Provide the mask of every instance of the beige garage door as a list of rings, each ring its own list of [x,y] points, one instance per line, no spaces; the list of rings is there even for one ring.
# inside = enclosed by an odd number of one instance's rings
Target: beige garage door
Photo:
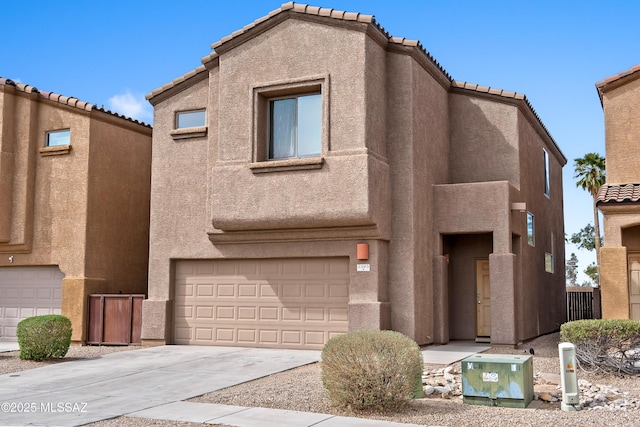
[[[0,268],[0,341],[7,342],[17,342],[16,333],[17,324],[23,319],[37,315],[50,314],[60,314],[61,308],[62,280],[64,276],[58,267],[6,267]]]
[[[303,258],[299,259],[220,260],[178,261],[176,267],[175,324],[174,342],[180,344],[218,345],[256,347],[321,349],[329,338],[347,331],[348,289],[349,283],[348,258]]]

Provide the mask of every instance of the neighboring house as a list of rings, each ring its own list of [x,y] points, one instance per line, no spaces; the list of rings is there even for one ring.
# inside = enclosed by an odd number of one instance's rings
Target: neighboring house
[[[304,348],[320,348],[333,335],[360,328],[391,329],[402,332],[422,344],[468,339],[509,345],[556,330],[565,319],[564,240],[561,169],[567,161],[523,94],[454,81],[418,42],[389,36],[371,16],[289,3],[214,44],[214,52],[202,59],[203,65],[146,96],[155,108],[152,170],[149,297],[143,304],[142,342]]]
[[[638,151],[640,134],[640,65],[601,81],[596,84],[604,112],[605,130],[607,184],[602,187],[598,195],[597,206],[603,214],[604,224],[604,244],[600,252],[600,283],[602,299],[602,317],[606,319],[633,319],[640,320],[640,151]]]
[[[41,90],[0,77],[0,341],[16,341],[15,327],[21,319],[39,314],[60,313],[71,318],[73,330],[72,341],[84,342],[86,334],[87,296],[92,293],[146,293],[147,283],[151,145],[151,126],[118,115],[77,99]]]

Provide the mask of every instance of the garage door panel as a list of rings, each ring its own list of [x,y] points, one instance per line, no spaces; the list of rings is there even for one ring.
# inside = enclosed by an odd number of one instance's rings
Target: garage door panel
[[[238,297],[241,298],[253,298],[257,297],[258,293],[258,285],[256,284],[241,284],[239,285],[238,286]]]
[[[256,339],[257,335],[257,331],[254,329],[237,329],[237,339],[238,343],[243,344],[250,344],[252,345],[257,343]]]
[[[348,327],[347,315],[349,278],[347,258],[333,259],[320,259],[180,261],[175,270],[183,275],[176,278],[175,343],[180,344],[225,345],[245,345],[265,347],[311,348],[320,349],[331,336],[346,332]],[[183,268],[182,264],[209,264],[209,268],[191,267]],[[208,330],[212,333],[184,333],[185,328],[193,331]],[[212,271],[216,274],[198,275],[198,271]],[[184,292],[187,287],[196,287],[195,293]],[[193,278],[187,272],[193,272]]]
[[[278,285],[270,284],[260,284],[260,298],[264,299],[265,298],[272,298],[277,299],[279,294],[278,289]]]
[[[348,321],[348,309],[332,308],[333,309],[329,309],[329,321],[333,323],[338,322],[342,322],[346,324]]]
[[[216,288],[217,290],[215,293],[216,296],[220,298],[220,297],[225,298],[233,298],[237,295],[235,291],[236,285],[232,284],[218,284]]]
[[[52,266],[36,267],[0,267],[0,309],[0,341],[15,342],[17,324],[23,319],[37,315],[54,314],[61,314],[62,286],[62,280],[64,276],[58,267]]]
[[[242,321],[243,320],[248,320],[253,321],[258,320],[256,307],[238,307],[238,320]]]

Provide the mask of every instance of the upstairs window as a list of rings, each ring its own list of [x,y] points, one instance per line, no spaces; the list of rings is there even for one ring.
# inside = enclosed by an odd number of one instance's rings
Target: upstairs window
[[[184,129],[189,128],[204,127],[205,125],[206,114],[204,109],[198,110],[176,112],[176,129]]]
[[[534,216],[531,212],[527,212],[527,240],[529,245],[531,246],[535,246],[535,233]]]
[[[70,145],[70,132],[69,128],[64,130],[50,131],[46,133],[46,146],[49,147],[66,146]]]
[[[322,140],[322,98],[320,94],[308,94],[297,96],[269,100],[269,152],[268,156],[269,160],[321,156]]]
[[[547,151],[543,149],[544,174],[544,194],[548,197],[550,197],[550,179],[549,160],[549,156]]]

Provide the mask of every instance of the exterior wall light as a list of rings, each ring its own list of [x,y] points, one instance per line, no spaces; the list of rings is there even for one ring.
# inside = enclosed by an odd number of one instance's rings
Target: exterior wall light
[[[360,260],[368,260],[369,258],[369,245],[366,243],[361,243],[357,244],[357,259]]]

